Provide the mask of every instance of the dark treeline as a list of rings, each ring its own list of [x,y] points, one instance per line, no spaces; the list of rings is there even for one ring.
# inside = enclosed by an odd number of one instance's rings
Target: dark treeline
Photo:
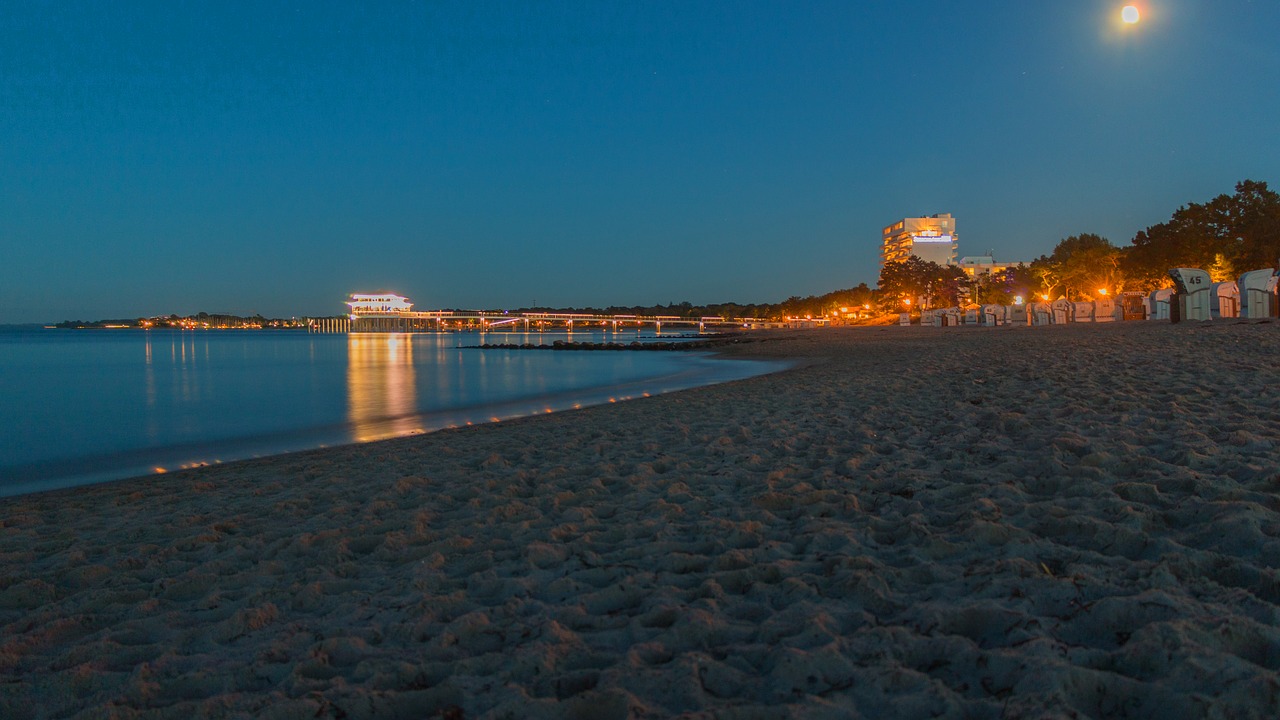
[[[855,308],[872,304],[876,292],[864,283],[855,287],[831,292],[818,296],[799,297],[793,296],[779,303],[764,304],[717,303],[696,305],[687,301],[683,302],[645,306],[621,306],[566,308],[538,307],[521,308],[506,311],[512,313],[552,312],[561,313],[581,313],[601,315],[660,315],[693,318],[715,316],[730,318],[770,319],[786,317],[820,316],[839,312],[841,308]]]
[[[1280,196],[1261,181],[1243,180],[1235,186],[1235,194],[1222,194],[1205,203],[1191,203],[1177,209],[1169,220],[1139,231],[1128,246],[1121,247],[1096,234],[1084,233],[1062,239],[1050,254],[995,274],[969,279],[959,268],[942,266],[915,258],[885,265],[880,275],[881,306],[887,310],[903,309],[908,299],[921,298],[928,306],[950,306],[960,302],[1009,303],[1018,295],[1027,300],[1064,297],[1071,300],[1093,300],[1103,295],[1129,291],[1147,292],[1173,284],[1167,272],[1176,267],[1204,268],[1215,282],[1232,280],[1251,270],[1275,268],[1280,257]]]
[[[54,325],[54,327],[61,328],[94,328],[117,327],[125,326],[130,327],[141,327],[141,320],[136,318],[125,318],[123,319],[81,320],[65,320]]]
[[[1134,289],[1153,288],[1167,285],[1166,271],[1173,267],[1197,267],[1207,270],[1217,280],[1233,279],[1247,271],[1275,266],[1280,254],[1280,195],[1268,189],[1267,183],[1246,180],[1237,184],[1233,195],[1223,194],[1204,204],[1194,203],[1178,208],[1169,221],[1152,226],[1137,234],[1129,247],[1122,249],[1118,270]]]
[[[241,316],[230,314],[201,312],[194,315],[180,316],[175,314],[135,318],[86,321],[82,320],[66,320],[55,325],[58,328],[86,329],[116,327],[145,328],[282,328],[305,327],[305,322],[294,318],[266,318],[258,314],[250,316]]]

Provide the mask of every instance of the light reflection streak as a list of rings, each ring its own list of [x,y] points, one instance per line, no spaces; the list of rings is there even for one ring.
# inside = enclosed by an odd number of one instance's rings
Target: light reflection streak
[[[348,403],[348,420],[352,427],[353,439],[357,442],[366,442],[411,434],[419,428],[420,422],[416,415],[417,401],[411,337],[399,334],[353,333],[348,335],[347,391]]]
[[[148,412],[145,413],[147,438],[155,439],[160,431],[157,409],[157,388],[153,355],[152,336],[148,329],[145,338],[145,364],[144,369],[145,401]]]
[[[153,350],[150,332],[147,332],[145,340],[145,382],[146,404],[149,409],[154,409],[157,403],[155,376],[155,370],[153,362]]]

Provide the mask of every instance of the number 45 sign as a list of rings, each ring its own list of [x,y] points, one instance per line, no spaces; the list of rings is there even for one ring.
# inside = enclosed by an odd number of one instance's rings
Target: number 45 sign
[[[1178,287],[1180,293],[1188,293],[1203,290],[1208,290],[1211,283],[1208,273],[1203,270],[1194,268],[1174,268],[1169,271],[1169,275]]]

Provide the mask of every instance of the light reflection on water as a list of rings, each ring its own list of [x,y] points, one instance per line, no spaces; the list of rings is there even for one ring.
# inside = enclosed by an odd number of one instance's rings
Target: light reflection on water
[[[778,368],[753,363],[707,360],[687,353],[472,350],[457,347],[484,343],[480,334],[373,334],[327,335],[264,331],[79,331],[38,329],[20,332],[0,330],[0,418],[9,432],[0,446],[0,496],[318,447],[387,438],[448,427],[548,412],[753,375]],[[555,335],[504,333],[489,342],[553,342]]]
[[[413,355],[414,347],[411,337],[398,334],[349,334],[348,340],[347,387],[348,420],[352,429],[352,440],[359,442],[373,441],[419,432],[423,429],[415,416],[418,405]]]

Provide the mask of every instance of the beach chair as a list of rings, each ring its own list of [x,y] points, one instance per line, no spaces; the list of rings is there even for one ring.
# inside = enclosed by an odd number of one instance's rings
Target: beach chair
[[[1239,308],[1240,296],[1239,287],[1236,281],[1213,283],[1210,290],[1210,306],[1211,314],[1214,319],[1224,318],[1239,317]]]
[[[1278,278],[1275,270],[1268,268],[1247,272],[1240,276],[1237,285],[1240,296],[1240,317],[1251,318],[1262,318],[1275,317],[1279,314],[1277,310],[1277,284]]]
[[[1127,321],[1148,319],[1148,299],[1144,294],[1136,292],[1126,292],[1119,295],[1115,314],[1118,320]]]
[[[1177,302],[1177,308],[1171,308],[1170,319],[1175,322],[1182,320],[1211,320],[1213,317],[1211,305],[1211,291],[1212,283],[1209,275],[1206,271],[1196,268],[1173,268],[1167,273],[1174,280],[1176,292],[1170,303]]]
[[[1028,306],[1028,322],[1032,325],[1047,325],[1052,323],[1052,304],[1045,302],[1037,302]]]
[[[988,326],[996,326],[1004,324],[1004,320],[1006,309],[1003,305],[989,304],[982,307],[982,324]]]
[[[1164,288],[1152,292],[1149,297],[1150,311],[1148,318],[1156,320],[1171,320],[1171,304],[1173,300],[1173,289],[1169,288]]]
[[[1110,297],[1103,297],[1095,301],[1093,316],[1094,322],[1114,322],[1117,318],[1117,303],[1115,299]]]
[[[1071,304],[1071,318],[1072,322],[1081,323],[1089,323],[1094,321],[1094,302],[1075,302]]]
[[[1072,317],[1073,305],[1074,304],[1064,298],[1060,298],[1051,304],[1052,320],[1052,324],[1065,324],[1071,321]]]

